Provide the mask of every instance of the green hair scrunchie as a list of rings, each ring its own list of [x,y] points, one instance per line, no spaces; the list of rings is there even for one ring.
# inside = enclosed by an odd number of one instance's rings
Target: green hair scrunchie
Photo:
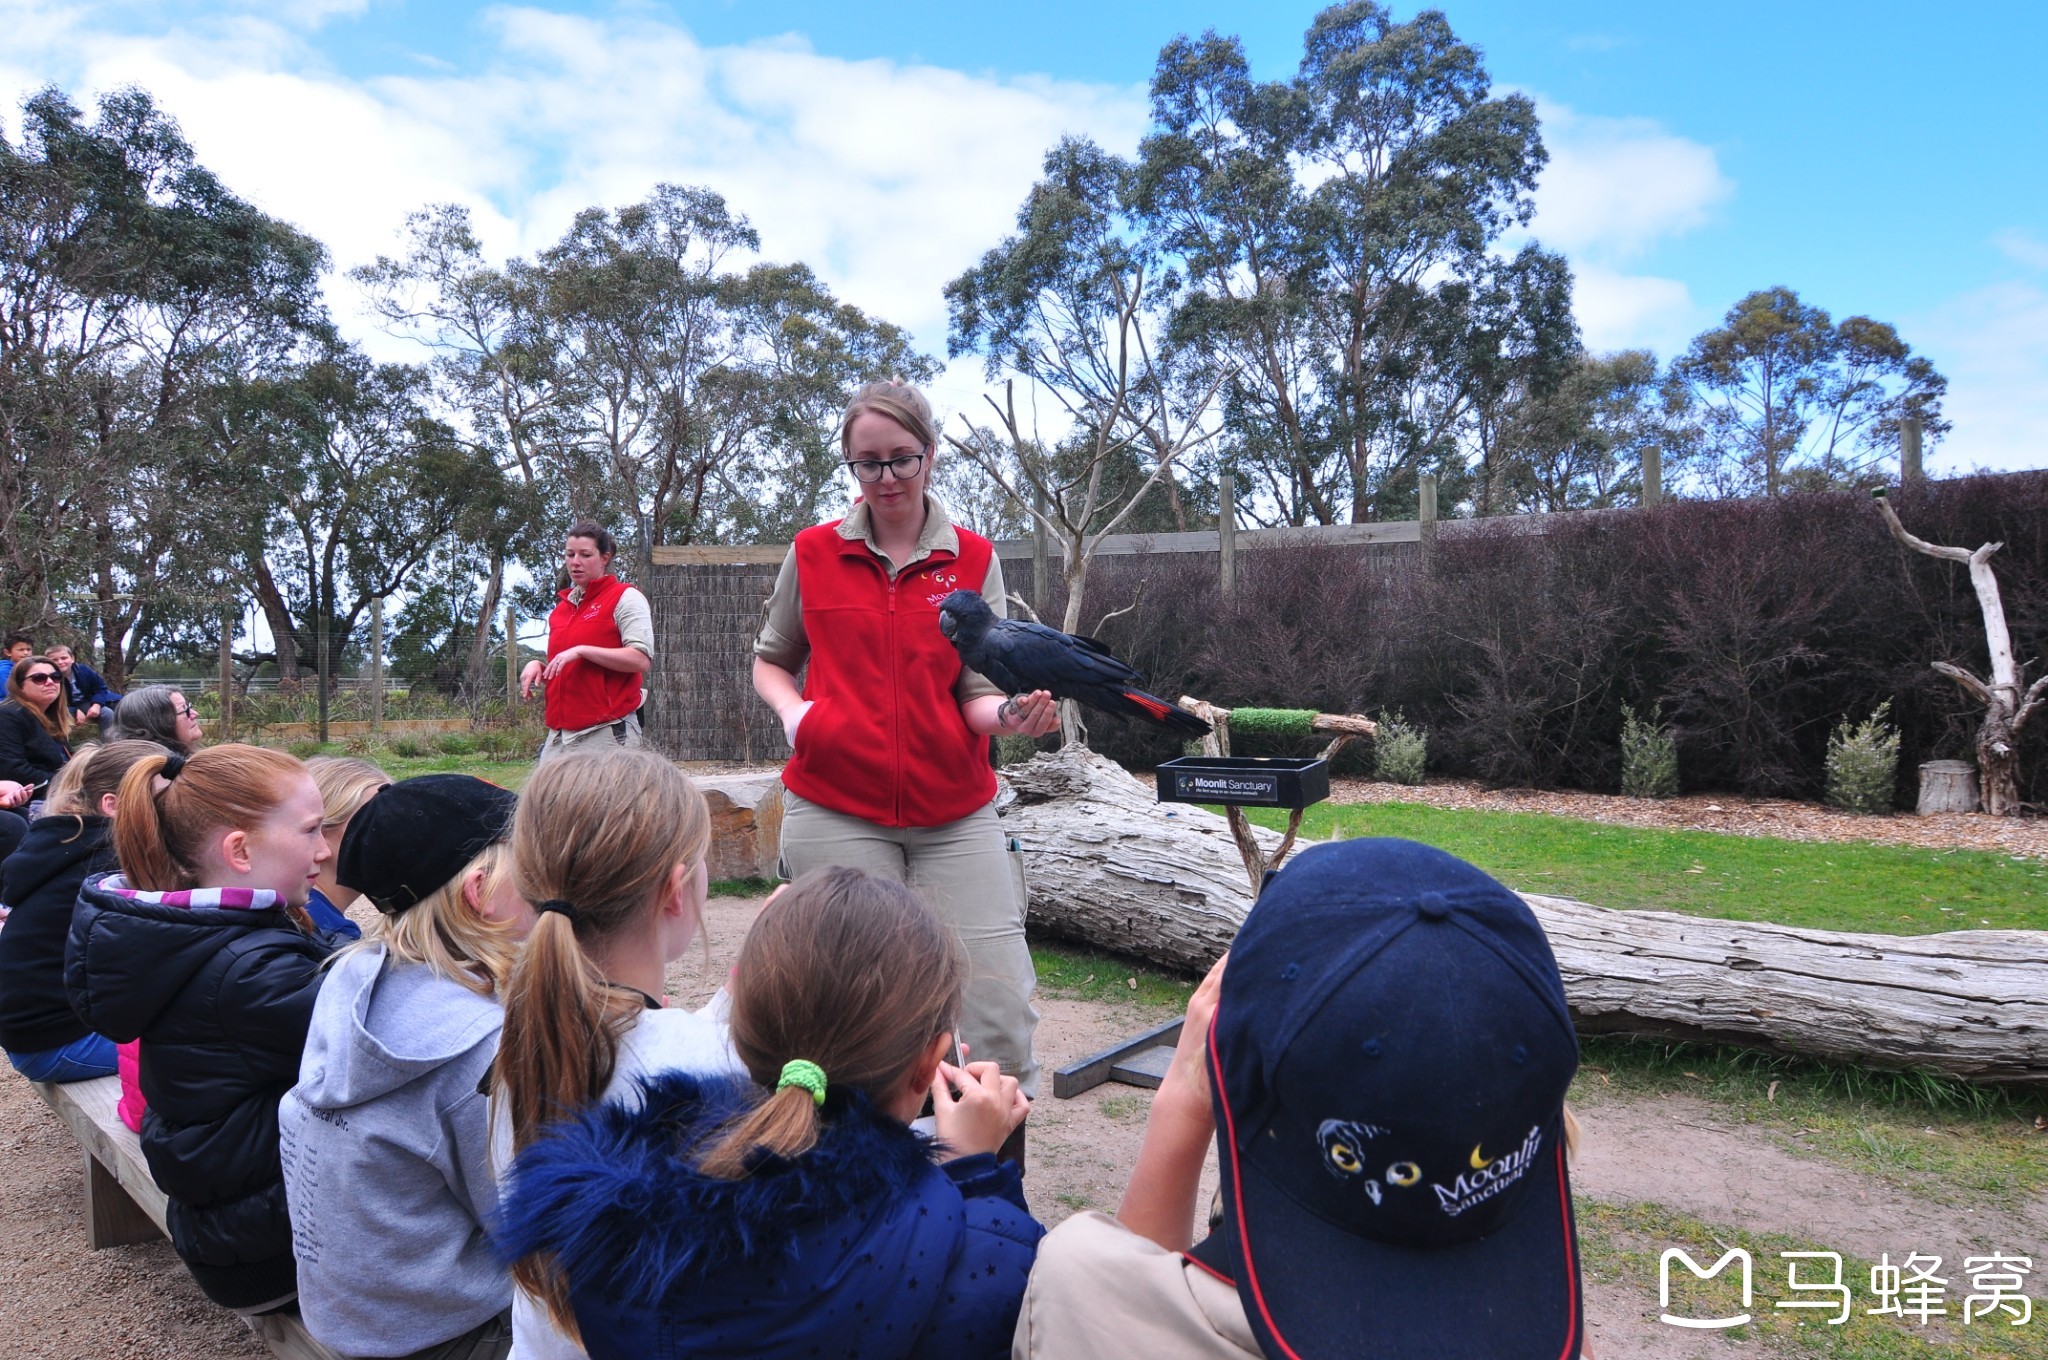
[[[776,1087],[777,1091],[793,1086],[808,1091],[817,1105],[822,1106],[826,1100],[827,1079],[823,1068],[807,1060],[798,1059],[787,1062],[783,1067]]]

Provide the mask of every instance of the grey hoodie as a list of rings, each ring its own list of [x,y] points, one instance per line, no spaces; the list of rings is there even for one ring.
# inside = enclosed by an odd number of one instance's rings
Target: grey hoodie
[[[402,1356],[460,1335],[510,1307],[511,1277],[493,1249],[484,1223],[497,1204],[489,1163],[487,1097],[479,1090],[499,1044],[501,1005],[415,963],[390,962],[379,944],[351,951],[333,969],[318,997],[296,1086],[284,1097],[280,1113],[281,1155],[292,1221],[301,1314],[319,1341],[352,1356]]]

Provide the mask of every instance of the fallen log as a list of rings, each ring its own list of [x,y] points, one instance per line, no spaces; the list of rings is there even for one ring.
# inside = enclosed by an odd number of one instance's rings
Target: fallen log
[[[1974,931],[1915,936],[1852,934],[1643,911],[1617,911],[1561,898],[1524,894],[1549,936],[1580,1031],[1734,1043],[1893,1070],[1924,1070],[1977,1080],[2048,1085],[2048,932]],[[1037,930],[1190,971],[1204,968],[1228,946],[1251,903],[1240,859],[1224,819],[1195,807],[1156,804],[1152,790],[1113,763],[1081,748],[1067,748],[1005,771],[1013,797],[1002,808],[1004,826],[1026,852],[1030,924]],[[1280,837],[1261,828],[1256,834],[1271,848]]]

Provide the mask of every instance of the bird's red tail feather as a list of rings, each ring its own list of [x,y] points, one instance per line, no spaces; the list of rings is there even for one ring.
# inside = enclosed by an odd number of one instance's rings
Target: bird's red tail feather
[[[1123,696],[1137,704],[1151,714],[1155,720],[1165,721],[1172,706],[1157,698],[1141,691],[1127,689],[1122,691]]]

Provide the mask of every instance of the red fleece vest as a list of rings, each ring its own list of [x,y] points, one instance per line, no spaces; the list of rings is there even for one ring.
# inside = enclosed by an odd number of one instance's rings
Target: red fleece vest
[[[952,691],[963,665],[938,626],[938,602],[954,589],[980,590],[994,552],[989,540],[959,529],[959,555],[939,549],[891,582],[885,564],[862,540],[840,538],[836,522],[803,530],[794,541],[802,615],[811,650],[803,696],[813,703],[797,730],[795,753],[782,774],[787,788],[823,807],[889,827],[932,827],[959,820],[990,801],[997,791],[985,740],[968,729]]]
[[[620,720],[638,710],[642,701],[642,677],[637,673],[616,671],[579,659],[568,664],[545,686],[545,724],[556,731],[577,731]],[[560,592],[560,601],[549,617],[548,658],[581,644],[615,649],[624,645],[613,611],[627,585],[609,574],[588,585],[581,606],[571,604],[568,589]]]

